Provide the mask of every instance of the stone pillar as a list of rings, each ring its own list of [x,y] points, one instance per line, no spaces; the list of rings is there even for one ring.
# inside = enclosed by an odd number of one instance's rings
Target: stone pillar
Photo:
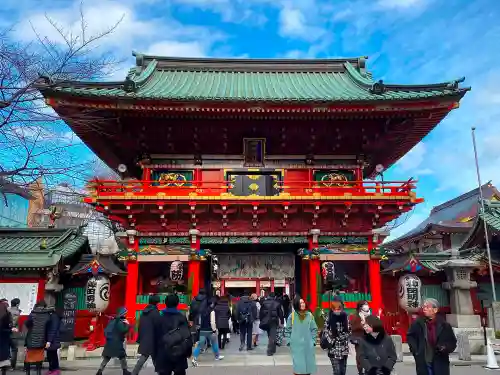
[[[444,262],[440,266],[445,272],[448,280],[442,284],[443,288],[449,291],[451,314],[447,314],[446,319],[452,326],[456,335],[463,334],[468,335],[470,346],[470,350],[472,354],[484,353],[484,341],[480,316],[474,313],[470,290],[477,287],[477,283],[471,280],[470,276],[474,268],[478,266],[478,263],[465,259],[455,258]],[[492,328],[489,333],[491,338],[493,334]]]

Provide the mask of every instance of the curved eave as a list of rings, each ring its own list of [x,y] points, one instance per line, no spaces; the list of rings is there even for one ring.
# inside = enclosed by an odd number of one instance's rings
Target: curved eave
[[[318,109],[318,112],[334,109],[335,105],[348,106],[353,106],[352,112],[366,112],[367,108],[355,108],[355,106],[373,106],[372,111],[388,112],[404,110],[405,106],[420,103],[425,107],[433,108],[433,103],[440,102],[449,104],[448,111],[458,108],[458,102],[465,96],[465,91],[451,94],[445,94],[419,97],[395,99],[383,98],[370,99],[308,100],[283,100],[279,99],[271,100],[254,99],[230,100],[221,98],[217,99],[191,98],[166,98],[123,96],[106,96],[95,94],[67,92],[41,89],[42,94],[51,106],[51,99],[60,100],[65,100],[64,105],[69,106],[85,106],[85,101],[91,102],[105,106],[103,109],[133,109],[144,110],[149,108],[140,108],[162,104],[166,106],[173,105],[172,110],[198,110],[198,107],[186,107],[195,103],[199,103],[208,108],[212,106],[218,107],[224,104],[228,107],[241,108],[242,106],[251,107],[254,112],[259,112],[259,106],[282,106],[296,107],[301,105]],[[423,108],[408,107],[409,110],[419,110]],[[295,108],[299,112],[305,108]],[[383,107],[388,104],[393,107]]]

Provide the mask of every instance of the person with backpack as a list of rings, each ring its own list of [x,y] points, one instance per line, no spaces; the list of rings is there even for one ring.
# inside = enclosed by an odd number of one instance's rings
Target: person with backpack
[[[117,311],[116,317],[109,322],[105,329],[104,333],[106,341],[102,355],[103,359],[96,375],[102,375],[105,368],[111,359],[112,358],[119,358],[123,375],[131,375],[127,367],[126,352],[124,343],[130,328],[129,322],[126,318],[127,310],[125,307],[119,307]]]
[[[252,339],[253,323],[257,316],[257,307],[255,302],[249,299],[249,295],[243,295],[237,304],[236,309],[236,313],[239,325],[240,333],[240,346],[239,351],[243,351],[246,343],[247,350],[249,351],[253,350],[252,343]]]
[[[12,327],[16,329],[12,332],[11,341],[11,365],[12,371],[16,369],[18,354],[18,347],[22,346],[23,336],[20,331],[19,322],[19,318],[21,315],[20,302],[20,298],[15,298],[11,300],[11,305],[8,310],[11,315],[12,319]]]
[[[188,367],[188,359],[192,354],[193,341],[188,321],[183,313],[178,310],[179,299],[176,294],[166,296],[166,307],[161,313],[160,317],[155,323],[155,350],[154,359],[155,371],[160,375],[185,375]]]
[[[276,299],[274,293],[270,293],[268,298],[263,301],[260,311],[260,328],[268,333],[268,340],[267,355],[270,356],[274,355],[276,351],[277,331],[279,326],[283,325],[284,320],[284,316],[281,303]]]
[[[215,360],[222,360],[224,357],[219,354],[219,350],[217,336],[217,328],[216,321],[215,304],[212,302],[208,307],[200,311],[200,338],[196,346],[193,353],[192,364],[195,368],[198,364],[198,358],[201,351],[204,347],[207,341],[211,341],[211,347],[215,357]]]
[[[149,357],[152,357],[153,363],[155,360],[155,327],[157,326],[160,315],[157,306],[160,301],[159,296],[155,295],[149,296],[149,303],[142,312],[139,322],[137,343],[139,344],[138,351],[140,356],[132,372],[132,375],[138,375],[144,365]]]
[[[200,324],[200,313],[206,309],[209,305],[208,301],[208,297],[204,289],[200,289],[199,293],[192,301],[190,305],[190,309],[188,317],[190,324],[195,326],[199,328]]]

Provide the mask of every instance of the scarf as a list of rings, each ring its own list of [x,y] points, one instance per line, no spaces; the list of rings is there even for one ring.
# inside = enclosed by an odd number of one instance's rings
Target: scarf
[[[302,311],[298,311],[297,313],[300,321],[303,321],[305,318],[307,314],[307,310],[300,310]]]
[[[427,341],[429,345],[433,348],[436,346],[437,337],[436,336],[436,319],[430,320],[430,319],[426,321],[427,337]]]

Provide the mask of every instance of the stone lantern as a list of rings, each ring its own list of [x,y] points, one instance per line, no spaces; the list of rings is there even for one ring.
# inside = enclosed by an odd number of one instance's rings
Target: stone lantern
[[[471,296],[471,289],[477,287],[477,283],[471,280],[471,272],[480,265],[478,263],[467,259],[461,259],[456,256],[440,264],[439,267],[445,271],[447,281],[442,284],[443,288],[449,291],[451,314],[447,314],[446,318],[447,322],[451,324],[456,334],[463,333],[469,337],[470,346],[472,354],[482,353],[484,349],[484,340],[480,316],[474,314],[474,311]],[[493,329],[488,329],[488,333],[489,337],[493,337]]]

